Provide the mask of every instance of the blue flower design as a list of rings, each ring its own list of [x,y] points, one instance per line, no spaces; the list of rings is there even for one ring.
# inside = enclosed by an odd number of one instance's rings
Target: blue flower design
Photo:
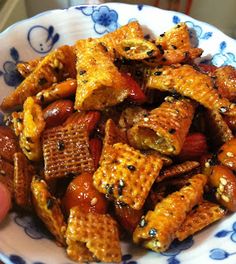
[[[41,223],[38,219],[28,215],[20,216],[21,215],[16,215],[14,218],[15,223],[23,228],[25,233],[30,237],[33,239],[41,239],[45,238],[47,239],[51,239],[52,237],[45,228],[44,229]]]
[[[170,247],[168,251],[161,253],[161,255],[168,256],[170,257],[167,260],[168,264],[179,264],[180,262],[176,257],[184,250],[186,250],[190,248],[193,244],[194,243],[192,235],[186,239],[184,241],[180,242],[177,240],[173,241],[173,242]]]
[[[54,34],[54,28],[51,24],[48,28],[40,25],[36,25],[36,26],[31,27],[27,35],[27,39],[32,49],[38,53],[43,54],[47,53],[51,51],[55,43],[59,40],[60,36],[58,33]]]
[[[81,6],[79,7],[75,7],[75,9],[80,10],[83,14],[87,16],[91,16],[95,9],[95,6]]]
[[[236,222],[234,222],[232,226],[232,230],[222,230],[216,233],[215,236],[215,237],[220,238],[226,237],[227,236],[230,234],[231,234],[230,238],[232,242],[236,243]]]
[[[234,54],[226,51],[227,47],[227,45],[225,41],[222,41],[219,46],[219,53],[216,53],[212,58],[212,64],[217,65],[215,66],[220,66],[231,65],[235,67],[236,67],[236,58]]]
[[[137,7],[140,12],[143,8],[145,6],[143,5],[145,4],[138,4]]]
[[[132,261],[132,255],[130,254],[126,254],[122,256],[122,264],[137,264],[137,262],[136,261]]]
[[[217,260],[223,260],[229,257],[230,256],[235,255],[236,253],[236,252],[230,253],[229,253],[226,251],[222,249],[216,248],[215,248],[211,250],[210,253],[209,257],[212,259]]]
[[[110,9],[108,6],[104,5],[100,6],[88,6],[76,7],[76,9],[81,11],[84,15],[89,16],[91,16],[92,20],[94,23],[94,29],[97,34],[103,34],[108,33],[114,31],[119,27],[118,22],[118,13],[114,10]]]
[[[3,76],[5,83],[9,86],[15,87],[19,85],[22,82],[23,78],[17,70],[16,65],[20,62],[19,58],[19,54],[15,47],[12,47],[10,50],[10,55],[12,59],[12,61],[8,61],[4,62],[3,67],[3,71],[0,70],[0,77]]]
[[[118,21],[118,15],[116,11],[114,10],[109,9],[109,7],[105,6],[101,6],[93,12],[91,16],[93,21],[94,21],[94,29],[98,34],[102,34],[114,31],[115,30],[118,28],[117,19]]]
[[[26,264],[26,261],[21,257],[17,255],[10,255],[9,258],[10,261],[15,264]]]
[[[178,16],[173,16],[172,21],[175,25],[176,24],[180,23],[181,20],[180,19]]]

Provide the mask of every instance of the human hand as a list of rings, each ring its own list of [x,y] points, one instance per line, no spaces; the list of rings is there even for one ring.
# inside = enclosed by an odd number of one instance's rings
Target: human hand
[[[0,182],[0,223],[1,223],[3,219],[4,219],[8,212],[11,206],[11,196],[9,191],[5,185]]]

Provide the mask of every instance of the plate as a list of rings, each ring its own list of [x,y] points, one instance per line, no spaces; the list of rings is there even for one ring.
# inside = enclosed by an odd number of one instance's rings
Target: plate
[[[16,70],[16,63],[45,55],[53,49],[64,44],[72,44],[78,39],[90,37],[98,37],[134,20],[138,20],[143,27],[146,34],[158,35],[180,22],[186,22],[191,29],[191,39],[194,45],[204,49],[203,60],[211,61],[218,66],[229,64],[236,67],[236,41],[227,36],[214,27],[177,12],[167,11],[144,5],[131,5],[116,3],[109,3],[104,5],[90,6],[78,6],[63,10],[54,10],[45,12],[34,17],[17,23],[0,34],[0,101],[20,83],[21,79]],[[181,243],[174,243],[169,251],[161,254],[154,253],[133,245],[128,242],[122,242],[122,264],[150,263],[167,264],[197,264],[201,263],[208,264],[214,263],[229,264],[236,263],[236,217],[232,214],[203,231]],[[4,263],[29,264],[67,264],[74,263],[66,257],[65,250],[57,246],[50,238],[49,234],[31,217],[12,212],[0,226],[0,258]],[[3,120],[0,114],[0,122]]]

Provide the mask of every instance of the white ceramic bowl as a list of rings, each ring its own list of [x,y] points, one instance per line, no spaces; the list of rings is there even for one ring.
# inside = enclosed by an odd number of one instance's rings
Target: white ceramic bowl
[[[72,44],[80,38],[97,37],[114,30],[132,20],[137,19],[144,28],[145,32],[154,35],[159,35],[179,22],[187,22],[188,26],[194,29],[198,39],[198,44],[195,37],[191,38],[195,44],[204,49],[204,55],[211,54],[206,58],[212,60],[213,64],[219,66],[228,64],[236,66],[236,41],[227,36],[211,25],[195,20],[185,15],[175,12],[167,11],[144,5],[130,5],[114,3],[98,6],[82,6],[74,7],[64,10],[52,10],[15,24],[0,34],[0,100],[16,87],[20,80],[19,75],[15,72],[15,67],[18,62],[27,60],[44,55],[53,49],[63,44]],[[234,214],[220,221],[196,235],[179,244],[173,244],[172,249],[165,253],[159,254],[142,249],[131,244],[122,242],[123,264],[147,263],[170,264],[197,264],[201,263],[208,264],[212,263],[229,264],[236,263],[236,218]],[[73,263],[66,256],[64,249],[57,247],[39,227],[35,221],[29,216],[21,216],[15,213],[11,213],[4,223],[0,224],[0,258],[4,263],[29,264],[66,264]]]

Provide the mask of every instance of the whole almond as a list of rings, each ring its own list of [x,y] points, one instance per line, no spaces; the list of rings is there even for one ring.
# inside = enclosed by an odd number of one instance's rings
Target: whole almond
[[[49,128],[57,126],[63,124],[66,119],[73,113],[74,107],[74,103],[70,100],[57,100],[46,107],[43,111],[44,117],[46,124],[46,128]]]

